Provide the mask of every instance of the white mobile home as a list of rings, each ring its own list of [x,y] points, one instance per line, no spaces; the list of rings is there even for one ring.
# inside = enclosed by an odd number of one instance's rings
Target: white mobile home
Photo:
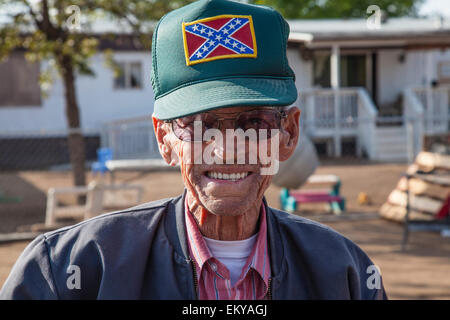
[[[450,21],[429,19],[396,18],[386,20],[376,29],[370,28],[365,19],[290,21],[289,54],[290,62],[297,76],[297,86],[300,96],[299,100],[305,131],[315,141],[324,143],[327,155],[343,156],[342,145],[350,139],[354,141],[356,155],[365,155],[371,159],[385,161],[412,159],[424,147],[423,142],[426,137],[439,136],[449,143],[450,73]]]
[[[450,56],[450,21],[428,19],[394,18],[383,22],[378,29],[369,29],[365,19],[333,20],[299,20],[289,21],[291,29],[288,46],[288,59],[296,74],[296,82],[299,93],[297,104],[302,110],[302,129],[313,140],[320,151],[330,156],[341,156],[350,153],[380,161],[407,161],[424,147],[424,137],[449,135]],[[106,68],[102,52],[93,57],[91,63],[96,77],[78,76],[76,83],[83,131],[91,140],[88,159],[95,157],[95,150],[100,144],[112,147],[116,158],[130,158],[154,156],[155,148],[150,120],[154,99],[150,83],[151,55],[137,46],[129,34],[117,34],[114,41],[100,44],[102,49],[113,48],[115,59],[120,62],[124,72],[121,77],[115,78],[112,70]],[[0,168],[12,168],[30,153],[29,143],[46,154],[53,153],[61,164],[69,158],[62,140],[67,135],[63,83],[57,77],[46,98],[41,97],[38,81],[39,71],[48,67],[48,63],[30,64],[25,61],[21,52],[16,52],[0,66]],[[49,147],[50,138],[62,148]],[[17,150],[22,144],[24,151]]]

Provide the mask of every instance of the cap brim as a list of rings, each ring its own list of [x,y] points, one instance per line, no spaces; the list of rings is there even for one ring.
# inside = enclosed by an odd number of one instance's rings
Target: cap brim
[[[201,82],[188,85],[175,90],[159,98],[155,101],[154,114],[156,118],[163,120],[168,120],[219,108],[238,106],[285,106],[293,104],[297,98],[297,92],[293,78],[282,79],[278,78],[228,78]]]

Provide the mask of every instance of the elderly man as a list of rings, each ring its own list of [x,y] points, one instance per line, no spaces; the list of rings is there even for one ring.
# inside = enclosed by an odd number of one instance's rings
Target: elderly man
[[[176,198],[147,203],[127,210],[103,215],[78,224],[39,236],[25,250],[15,265],[0,294],[0,298],[73,299],[360,299],[382,299],[386,297],[379,272],[363,251],[349,240],[323,225],[268,207],[263,196],[277,168],[277,161],[287,160],[295,150],[298,139],[300,111],[295,107],[288,108],[297,98],[294,75],[287,62],[286,47],[289,30],[287,23],[278,13],[270,8],[223,0],[201,0],[170,13],[160,20],[154,34],[152,52],[152,81],[155,97],[153,124],[162,157],[171,165],[179,164],[185,188],[184,194]]]

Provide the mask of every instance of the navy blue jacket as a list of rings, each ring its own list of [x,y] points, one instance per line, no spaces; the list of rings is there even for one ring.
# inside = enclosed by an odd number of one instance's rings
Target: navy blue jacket
[[[15,264],[0,293],[0,299],[197,299],[192,262],[188,254],[185,230],[184,195],[176,198],[166,199],[148,203],[126,210],[102,215],[75,225],[40,235],[28,245]],[[368,257],[358,246],[332,229],[313,221],[268,207],[265,201],[267,216],[268,238],[272,274],[270,284],[271,299],[387,299],[382,282]]]

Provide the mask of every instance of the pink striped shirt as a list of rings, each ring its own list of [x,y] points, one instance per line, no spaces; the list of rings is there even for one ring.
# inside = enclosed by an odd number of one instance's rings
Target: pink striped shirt
[[[195,264],[198,287],[197,292],[200,300],[257,300],[266,299],[269,287],[270,269],[270,263],[267,245],[267,235],[266,214],[264,205],[261,206],[260,223],[260,227],[255,244],[243,268],[238,281],[231,287],[230,273],[226,266],[213,256],[204,239],[193,216],[190,212],[186,202],[185,207],[185,212],[188,242],[190,254]]]

